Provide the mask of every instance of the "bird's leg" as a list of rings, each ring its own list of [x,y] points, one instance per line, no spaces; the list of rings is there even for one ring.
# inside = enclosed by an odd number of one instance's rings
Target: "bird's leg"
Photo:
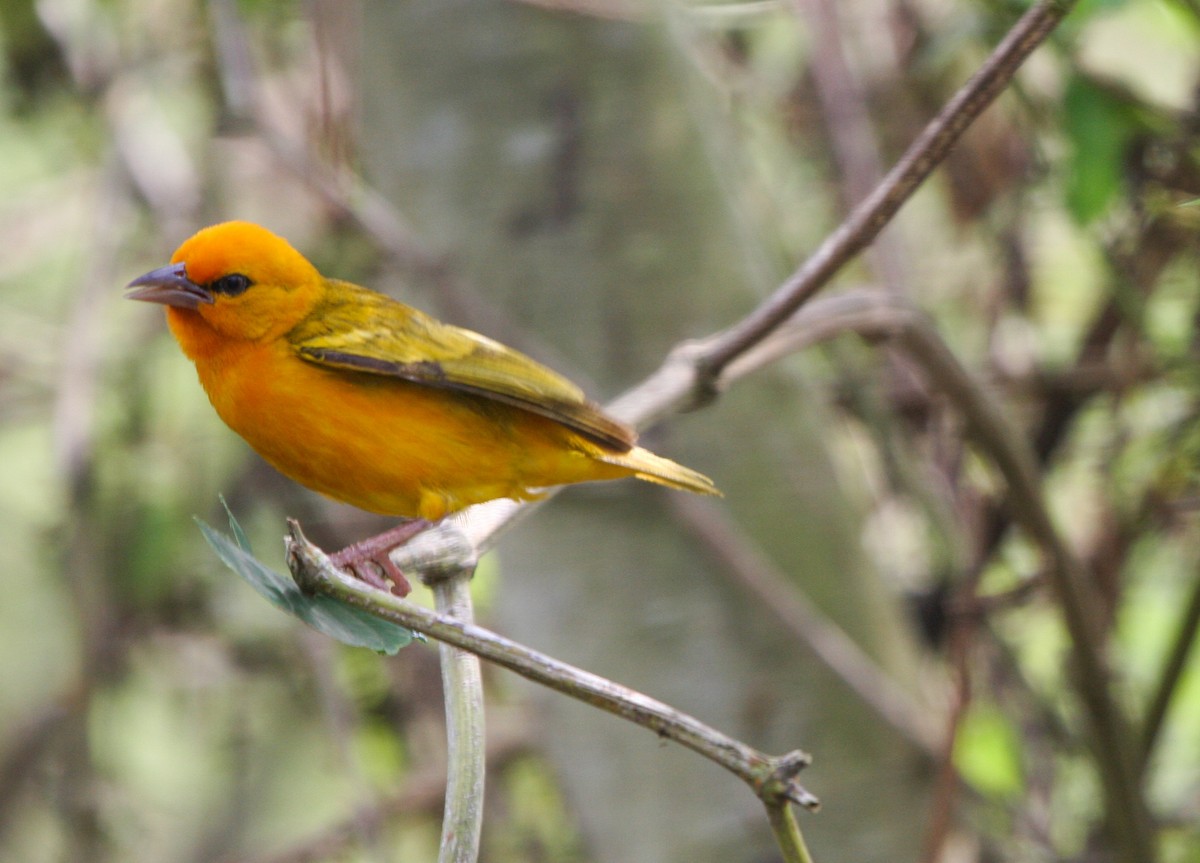
[[[360,580],[400,597],[406,596],[411,590],[411,585],[398,567],[392,562],[389,553],[432,525],[425,519],[417,518],[404,521],[390,530],[348,546],[329,557],[333,564],[348,571]],[[382,578],[375,567],[383,572]]]

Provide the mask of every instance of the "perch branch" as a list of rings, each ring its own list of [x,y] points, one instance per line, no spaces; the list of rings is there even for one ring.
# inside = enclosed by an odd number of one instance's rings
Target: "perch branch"
[[[303,591],[327,595],[509,669],[533,681],[634,722],[707,757],[747,782],[766,804],[786,799],[812,810],[819,805],[816,798],[796,782],[795,777],[810,759],[799,750],[779,757],[768,756],[663,703],[591,673],[544,655],[474,624],[408,603],[346,575],[331,564],[327,556],[304,537],[296,521],[290,521],[287,548],[289,566]]]

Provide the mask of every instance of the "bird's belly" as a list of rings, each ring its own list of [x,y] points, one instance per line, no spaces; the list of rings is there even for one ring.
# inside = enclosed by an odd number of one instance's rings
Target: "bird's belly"
[[[255,374],[253,363],[239,363],[235,374],[226,369],[214,388],[201,368],[201,379],[220,417],[274,467],[297,482],[333,498],[376,513],[433,520],[475,503],[501,497],[524,499],[536,496],[536,488],[589,478],[588,471],[602,467],[566,441],[561,425],[487,399],[390,378],[331,371],[294,359],[289,363],[272,365],[275,375]]]

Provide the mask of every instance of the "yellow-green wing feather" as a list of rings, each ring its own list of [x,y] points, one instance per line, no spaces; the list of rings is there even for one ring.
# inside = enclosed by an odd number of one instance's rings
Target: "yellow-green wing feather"
[[[472,393],[545,416],[616,452],[629,451],[637,437],[631,429],[604,414],[598,406],[586,400],[582,391],[567,379],[518,352],[474,332],[448,325],[379,293],[349,283],[332,281],[325,301],[287,336],[302,359],[324,367],[398,378],[421,384]]]

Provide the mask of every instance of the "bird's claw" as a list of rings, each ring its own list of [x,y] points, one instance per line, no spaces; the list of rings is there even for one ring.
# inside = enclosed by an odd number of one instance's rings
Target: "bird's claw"
[[[413,518],[382,534],[348,546],[330,557],[331,562],[368,584],[402,598],[411,593],[411,585],[403,573],[390,558],[391,551],[430,526],[428,521]]]
[[[346,570],[351,575],[372,586],[401,598],[407,596],[411,591],[411,585],[404,574],[391,560],[388,554],[384,553],[374,557],[351,561],[343,564],[334,557],[333,562]]]

